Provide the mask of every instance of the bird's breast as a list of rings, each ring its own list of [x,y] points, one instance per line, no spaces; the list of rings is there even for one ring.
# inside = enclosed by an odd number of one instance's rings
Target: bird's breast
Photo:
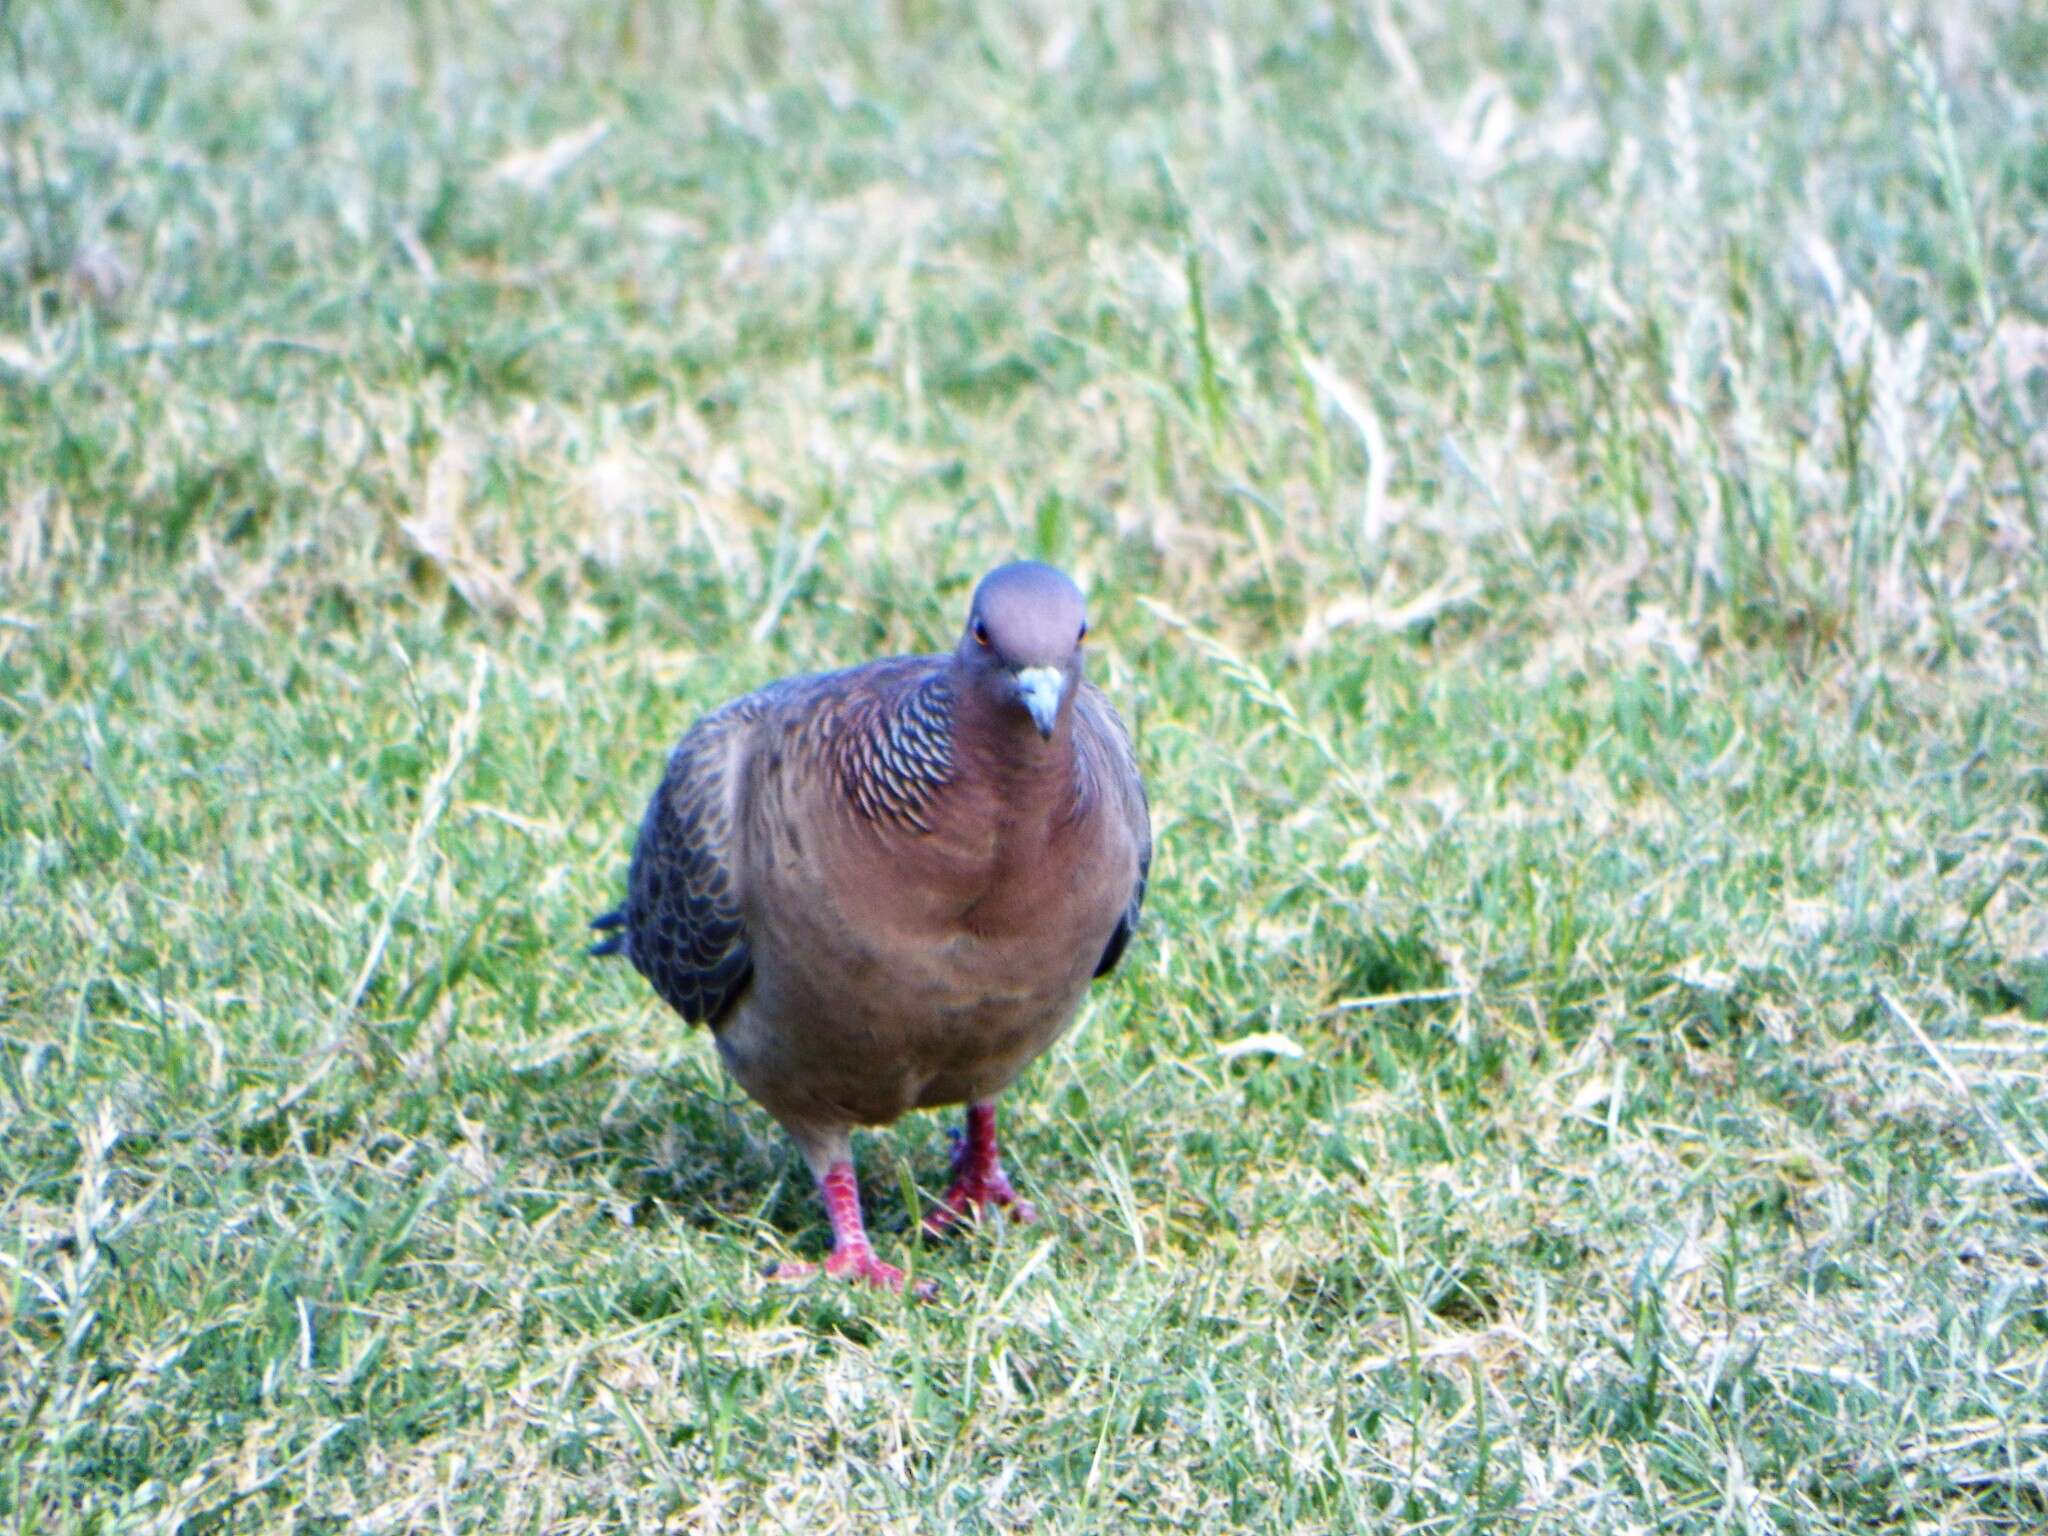
[[[748,1005],[720,1039],[730,1065],[773,1091],[839,1107],[858,1120],[882,1123],[908,1110],[997,1092],[1053,1041],[1071,1020],[1130,893],[1136,853],[1109,828],[949,797],[927,832],[909,832],[857,814],[821,814],[816,803],[754,818],[743,903],[755,981]]]

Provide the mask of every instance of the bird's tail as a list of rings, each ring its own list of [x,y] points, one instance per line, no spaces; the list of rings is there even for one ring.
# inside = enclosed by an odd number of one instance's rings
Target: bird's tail
[[[617,932],[590,947],[587,952],[591,956],[607,956],[622,952],[626,942],[626,933]],[[621,930],[627,918],[624,908],[620,907],[592,919],[591,928],[599,930]]]

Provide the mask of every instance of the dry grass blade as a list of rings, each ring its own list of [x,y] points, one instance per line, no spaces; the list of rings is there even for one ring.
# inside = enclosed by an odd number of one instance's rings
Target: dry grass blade
[[[608,120],[598,118],[574,130],[565,131],[540,146],[508,153],[490,167],[490,178],[514,185],[528,192],[539,192],[600,144],[612,130]]]
[[[1906,1009],[1888,993],[1880,991],[1879,997],[1887,1012],[1904,1027],[1930,1059],[1945,1082],[1979,1121],[2008,1161],[2009,1171],[2017,1173],[2038,1199],[2048,1200],[2048,1181],[2017,1148],[2003,1124],[1983,1104],[1936,1043]]]
[[[422,793],[420,809],[409,834],[398,879],[386,898],[381,917],[343,1001],[343,1013],[354,1014],[383,959],[398,912],[424,874],[433,850],[434,834],[450,800],[454,783],[473,746],[480,726],[484,692],[490,669],[489,653],[478,651],[474,657],[470,682],[462,711],[452,726],[442,758]]]
[[[455,780],[472,750],[480,727],[484,692],[490,669],[488,653],[476,652],[464,708],[453,725],[441,760],[421,795],[420,808],[410,832],[397,879],[385,895],[380,917],[337,1011],[332,1039],[320,1054],[317,1066],[276,1099],[265,1114],[280,1115],[313,1093],[341,1057],[342,1030],[356,1014],[383,961],[400,911],[424,875],[434,852],[434,835],[451,799]]]
[[[1367,474],[1362,496],[1359,531],[1366,549],[1378,549],[1385,539],[1389,517],[1387,497],[1390,469],[1389,450],[1380,417],[1364,394],[1322,360],[1304,351],[1299,364],[1321,393],[1357,433],[1367,458]]]

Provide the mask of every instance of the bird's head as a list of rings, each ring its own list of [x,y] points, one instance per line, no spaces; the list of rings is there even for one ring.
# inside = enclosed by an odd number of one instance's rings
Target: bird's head
[[[976,588],[956,655],[972,684],[989,701],[1029,719],[1041,738],[1050,740],[1079,683],[1082,671],[1082,647],[1087,631],[1085,602],[1078,588],[1063,572],[1042,563],[1026,561],[1004,565],[987,574]]]

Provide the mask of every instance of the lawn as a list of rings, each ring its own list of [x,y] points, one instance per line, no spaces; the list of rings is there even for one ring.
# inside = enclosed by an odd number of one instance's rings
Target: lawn
[[[407,6],[17,0],[0,6],[0,1528],[12,1533],[430,1531],[2040,1532],[2048,1501],[2048,14],[2023,0],[1937,7],[1902,29],[1880,3],[853,3],[415,0]],[[782,673],[951,643],[976,575],[1019,553],[1061,561],[1092,594],[1091,668],[1134,726],[1159,840],[1145,930],[1074,1029],[1004,1100],[1007,1160],[1044,1219],[921,1245],[914,1213],[944,1185],[947,1117],[920,1115],[859,1142],[878,1250],[940,1286],[936,1301],[763,1279],[772,1259],[822,1254],[826,1227],[795,1151],[628,967],[583,956],[668,746],[701,710]]]

